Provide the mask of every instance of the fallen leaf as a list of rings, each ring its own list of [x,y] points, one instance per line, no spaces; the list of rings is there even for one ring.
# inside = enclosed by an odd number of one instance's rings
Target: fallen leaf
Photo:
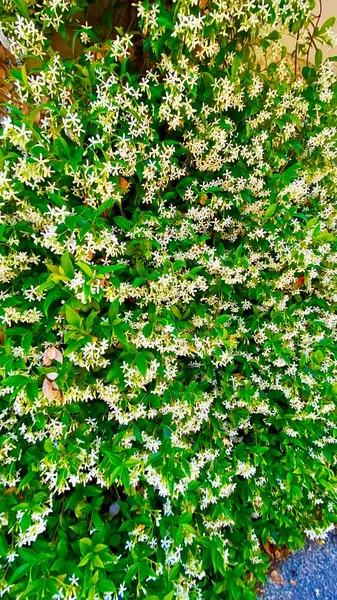
[[[290,553],[289,549],[287,547],[283,546],[278,546],[274,544],[272,544],[267,540],[263,545],[264,550],[273,561],[277,560],[281,560],[287,557]]]
[[[268,555],[269,556],[273,558],[274,557],[271,545],[269,541],[267,540],[263,545],[265,551]]]
[[[56,356],[56,348],[53,346],[49,346],[45,351],[43,358],[43,365],[45,366],[49,366]]]
[[[272,579],[274,582],[275,583],[279,585],[284,585],[284,580],[282,576],[280,575],[278,571],[274,569],[270,574]]]
[[[55,381],[58,376],[58,373],[56,372],[51,372],[53,373],[48,373],[48,379],[51,381]]]
[[[283,560],[283,559],[288,557],[290,553],[290,550],[285,546],[275,546],[274,551],[274,556],[276,560]]]
[[[42,390],[45,397],[49,399],[54,400],[60,397],[60,391],[55,381],[51,381],[47,376],[44,380]]]
[[[49,366],[51,365],[53,360],[55,360],[61,363],[63,362],[63,356],[60,350],[59,350],[54,346],[49,346],[44,353],[43,360],[43,366]]]

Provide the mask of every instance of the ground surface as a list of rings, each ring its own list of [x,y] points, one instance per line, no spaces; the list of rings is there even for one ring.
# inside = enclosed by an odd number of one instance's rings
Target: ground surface
[[[323,545],[311,542],[305,549],[291,555],[284,561],[273,566],[274,574],[274,578],[284,583],[277,583],[269,576],[267,585],[264,590],[263,600],[337,600],[337,530],[335,533],[331,534]]]

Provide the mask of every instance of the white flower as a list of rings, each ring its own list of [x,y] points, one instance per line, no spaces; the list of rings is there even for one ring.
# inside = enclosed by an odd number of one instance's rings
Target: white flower
[[[256,472],[256,468],[252,465],[251,464],[239,461],[238,464],[236,474],[241,476],[247,479],[248,478],[252,477]]]
[[[14,561],[16,557],[20,556],[18,554],[14,552],[11,552],[7,554],[7,560],[9,563]]]
[[[73,573],[69,579],[70,583],[71,583],[75,586],[78,586],[79,579],[77,576],[76,578],[74,574]]]

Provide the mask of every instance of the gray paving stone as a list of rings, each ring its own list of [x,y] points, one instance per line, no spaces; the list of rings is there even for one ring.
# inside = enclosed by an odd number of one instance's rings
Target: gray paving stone
[[[322,545],[315,542],[308,543],[305,549],[290,555],[287,559],[280,564],[276,564],[275,567],[284,580],[284,585],[278,585],[268,576],[268,582],[264,590],[264,600],[337,600],[337,534],[330,534],[327,540]]]

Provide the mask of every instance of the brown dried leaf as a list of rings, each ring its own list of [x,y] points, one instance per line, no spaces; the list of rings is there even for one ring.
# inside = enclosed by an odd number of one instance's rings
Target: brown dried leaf
[[[123,189],[125,190],[128,189],[129,185],[129,183],[125,178],[121,177],[119,179],[119,186]]]
[[[55,358],[56,354],[56,348],[53,346],[49,346],[45,351],[43,357],[43,365],[46,366],[50,366]]]
[[[81,55],[83,51],[83,46],[77,36],[75,43],[74,51],[73,53],[72,45],[65,40],[59,32],[55,32],[50,38],[51,44],[53,50],[59,53],[62,59],[72,59],[77,56]],[[73,34],[71,28],[67,27],[67,31],[71,38]]]
[[[275,583],[279,585],[284,585],[284,580],[283,578],[275,568],[274,570],[272,570],[270,574],[272,579],[274,582]]]
[[[58,373],[56,372],[51,372],[53,373],[48,373],[48,376],[47,376],[50,381],[55,381],[57,379],[58,375]]]
[[[48,347],[44,353],[43,360],[43,365],[45,366],[49,366],[51,365],[53,360],[55,360],[61,363],[63,362],[63,356],[60,350],[55,347],[54,345]]]
[[[3,333],[3,329],[0,325],[0,345],[3,345],[6,339],[6,335]]]
[[[274,556],[276,560],[282,560],[288,557],[290,553],[290,551],[287,547],[283,546],[282,547],[276,546],[275,545],[274,552]]]
[[[273,544],[272,544],[268,541],[266,541],[263,545],[264,550],[273,561],[277,560],[281,560],[287,557],[290,553],[290,552],[288,548],[284,546],[277,546]]]
[[[63,363],[63,357],[62,352],[58,349],[56,349],[56,353],[55,360],[60,363]]]
[[[274,558],[274,554],[270,543],[268,540],[263,544],[263,547],[265,551],[268,555],[269,557]]]
[[[16,493],[17,489],[17,487],[16,486],[12,486],[8,488],[4,491],[3,496],[12,495],[10,494]]]
[[[34,120],[34,124],[38,125],[38,126],[40,125],[41,117],[41,111],[39,111],[36,115]]]
[[[45,397],[49,399],[54,400],[59,397],[60,397],[60,391],[56,383],[56,382],[49,380],[47,376],[44,380],[42,390],[44,394]]]

